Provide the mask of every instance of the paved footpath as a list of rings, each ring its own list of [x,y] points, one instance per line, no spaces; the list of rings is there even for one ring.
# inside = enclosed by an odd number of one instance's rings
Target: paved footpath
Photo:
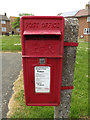
[[[8,110],[8,103],[13,93],[13,89],[12,91],[13,84],[18,77],[20,73],[20,71],[22,68],[22,64],[21,53],[2,53],[2,118],[6,118],[6,117]],[[1,92],[0,94],[1,96]]]

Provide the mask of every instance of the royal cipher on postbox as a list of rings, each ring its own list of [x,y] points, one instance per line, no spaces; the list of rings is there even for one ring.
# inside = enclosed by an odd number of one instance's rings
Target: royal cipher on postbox
[[[23,70],[24,83],[25,99],[26,105],[31,106],[56,106],[60,104],[60,96],[61,88],[62,68],[63,53],[64,35],[64,18],[60,16],[23,16],[20,21],[21,33],[22,52]]]

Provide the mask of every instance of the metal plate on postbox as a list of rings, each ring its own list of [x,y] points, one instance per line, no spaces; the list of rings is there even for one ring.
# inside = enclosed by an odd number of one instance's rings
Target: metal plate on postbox
[[[39,64],[45,64],[45,58],[39,58]]]
[[[48,66],[35,66],[35,92],[38,93],[50,93],[50,67]]]

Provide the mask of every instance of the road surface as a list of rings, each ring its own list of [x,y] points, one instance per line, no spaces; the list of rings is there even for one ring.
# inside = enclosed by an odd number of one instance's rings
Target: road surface
[[[8,103],[13,93],[12,86],[13,88],[13,84],[18,77],[20,73],[20,71],[22,68],[22,64],[21,53],[2,53],[2,91],[0,89],[0,92],[2,92],[2,114],[2,118],[6,118],[6,117],[8,110]],[[1,96],[1,93],[0,94]]]

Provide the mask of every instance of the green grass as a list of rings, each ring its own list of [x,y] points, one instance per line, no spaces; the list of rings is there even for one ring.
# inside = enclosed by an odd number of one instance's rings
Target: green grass
[[[54,108],[55,107],[41,106],[36,106],[38,107],[34,106],[27,106],[25,105],[24,90],[22,90],[18,95],[16,99],[16,101],[19,101],[20,103],[21,108],[16,111],[12,117],[13,118],[53,118]]]
[[[77,51],[77,55],[75,68],[74,81],[74,88],[72,94],[72,99],[71,103],[70,116],[76,118],[83,116],[88,116],[88,43],[83,42],[81,43],[80,41]]]
[[[75,69],[74,80],[74,88],[72,94],[71,104],[70,113],[70,118],[74,118],[87,117],[88,115],[88,43],[84,42],[79,42],[79,45],[77,49],[77,53]],[[25,88],[21,87],[21,92],[20,90],[16,96],[15,95],[15,100],[19,103],[20,107],[16,109],[14,113],[11,117],[12,118],[53,118],[54,116],[54,107],[40,106],[26,106],[25,103],[24,93],[24,89]],[[24,82],[20,83],[21,86],[21,83],[23,87],[23,83]],[[22,81],[23,77],[21,80]],[[18,86],[17,89],[19,88]]]
[[[0,39],[0,44],[2,41],[2,51],[6,51],[15,52],[21,51],[21,45],[14,45],[17,44],[21,44],[21,36],[19,35],[20,36],[16,35],[13,35],[15,36],[9,35],[11,36],[2,36],[2,39]]]
[[[53,118],[54,116],[54,107],[50,106],[52,107],[46,106],[27,106],[25,105],[24,90],[22,90],[18,95],[16,99],[16,101],[19,101],[20,103],[21,108],[19,110],[18,108],[18,112],[17,110],[12,117],[13,118]]]

